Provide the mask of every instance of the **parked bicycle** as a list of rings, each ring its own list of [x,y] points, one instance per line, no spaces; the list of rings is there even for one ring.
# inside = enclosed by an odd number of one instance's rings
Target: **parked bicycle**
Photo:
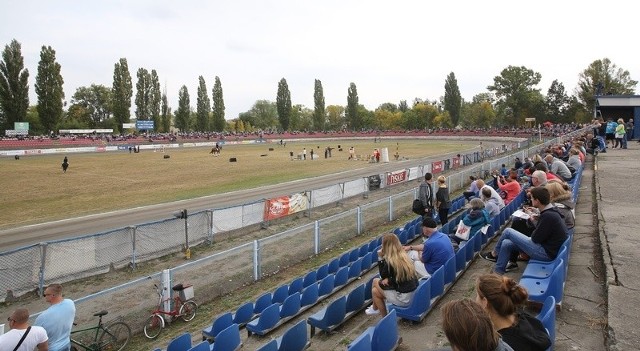
[[[175,292],[173,298],[164,299],[164,292],[167,288],[162,288],[154,283],[158,296],[158,305],[151,315],[146,321],[143,328],[144,333],[146,337],[152,339],[157,337],[161,332],[165,326],[165,318],[168,318],[170,323],[173,319],[180,318],[186,322],[190,321],[195,317],[198,306],[195,302],[191,300],[193,297],[193,287],[189,285],[178,284],[171,288]],[[171,310],[164,310],[163,306],[168,300],[171,305]]]
[[[83,350],[88,351],[119,351],[124,349],[128,343],[131,337],[131,329],[127,324],[121,321],[112,322],[107,324],[102,323],[102,317],[109,313],[103,310],[92,315],[99,318],[97,326],[71,331],[71,351]],[[88,336],[87,340],[80,340],[81,335],[86,336],[92,334],[87,332],[95,330],[92,338]]]

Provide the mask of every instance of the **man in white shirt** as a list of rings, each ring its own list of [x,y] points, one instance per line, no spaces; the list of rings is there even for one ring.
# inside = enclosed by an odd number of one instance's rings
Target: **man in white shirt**
[[[8,324],[11,329],[10,331],[0,336],[0,351],[12,351],[15,349],[19,351],[32,351],[36,350],[41,351],[48,351],[48,337],[44,328],[37,326],[29,326],[28,322],[29,314],[28,310],[24,308],[19,308],[14,311],[8,319]],[[20,346],[16,349],[16,347],[20,342]]]

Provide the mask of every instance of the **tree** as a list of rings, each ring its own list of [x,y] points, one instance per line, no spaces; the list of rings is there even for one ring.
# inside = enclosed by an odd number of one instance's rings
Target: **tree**
[[[346,120],[349,127],[353,130],[358,130],[362,128],[362,122],[361,118],[358,114],[358,109],[359,101],[356,84],[352,82],[349,87],[348,90],[346,114]]]
[[[426,102],[422,102],[417,104],[413,107],[413,112],[414,110],[416,116],[416,120],[412,122],[411,129],[419,129],[432,128],[434,125],[434,121],[435,117],[439,114],[439,112],[436,106],[430,103]]]
[[[135,115],[138,120],[150,120],[151,115],[150,108],[151,94],[152,86],[151,75],[147,70],[143,68],[139,68],[137,72],[136,94],[135,101],[136,108]]]
[[[282,129],[286,131],[289,130],[289,127],[292,109],[292,105],[290,92],[285,78],[282,78],[278,84],[278,88],[276,102],[278,118]]]
[[[547,119],[556,123],[563,123],[572,122],[567,114],[571,100],[565,91],[564,85],[556,80],[554,80],[547,92],[545,100],[545,115]]]
[[[24,68],[24,60],[21,51],[21,44],[14,39],[9,45],[5,46],[0,63],[0,129],[13,129],[14,122],[26,121],[27,111],[29,104],[28,92],[29,88],[28,81],[29,74],[28,70]]]
[[[248,126],[250,126],[261,129],[272,129],[278,127],[278,113],[276,103],[265,100],[258,100],[249,111],[241,113],[238,118],[244,122],[245,130],[249,130]]]
[[[35,90],[38,97],[38,113],[43,126],[46,131],[54,131],[62,118],[64,94],[63,87],[63,79],[61,75],[61,66],[56,61],[55,51],[49,46],[43,46],[40,55],[40,61],[38,65],[38,73],[36,77]]]
[[[225,115],[225,107],[223,95],[223,90],[221,84],[220,78],[216,75],[214,86],[212,91],[213,103],[213,117],[212,115],[213,123],[213,130],[218,132],[222,132],[225,128],[226,124]]]
[[[339,130],[343,128],[344,124],[345,114],[345,110],[344,106],[334,105],[330,105],[326,107],[327,114],[327,118],[329,125],[329,129],[334,130]]]
[[[379,107],[379,108],[374,111],[374,124],[376,129],[383,130],[393,130],[401,127],[402,113],[399,111],[395,111]]]
[[[607,58],[592,62],[584,71],[579,74],[578,84],[576,88],[576,94],[580,103],[586,111],[594,111],[595,99],[596,94],[601,95],[631,95],[635,94],[635,87],[638,82],[631,79],[629,72],[618,67]],[[596,89],[599,84],[602,89]]]
[[[89,87],[79,87],[72,97],[69,112],[70,115],[74,110],[74,119],[86,122],[88,127],[92,128],[101,127],[105,121],[111,118],[112,108],[111,93],[111,89],[103,85],[97,85],[93,84]]]
[[[179,129],[181,132],[185,132],[189,129],[190,113],[190,100],[188,91],[187,87],[183,85],[179,91],[179,95],[178,108],[175,113],[175,127]]]
[[[166,93],[162,93],[161,104],[161,123],[162,127],[160,130],[163,132],[167,133],[171,131],[171,109],[168,105],[168,101]]]
[[[398,106],[398,109],[403,113],[408,111],[409,109],[408,105],[406,100],[401,100]]]
[[[524,121],[524,117],[531,116],[531,112],[532,104],[540,94],[539,90],[533,88],[541,81],[541,74],[522,66],[521,67],[509,66],[498,76],[494,77],[494,84],[486,88],[490,91],[494,92],[497,99],[498,108],[501,113],[504,122],[508,125],[517,125]]]
[[[201,76],[199,76],[199,83],[197,93],[196,121],[197,121],[196,127],[197,131],[205,132],[209,130],[209,113],[211,110],[211,105],[210,100],[208,96],[208,92],[204,78]]]
[[[150,100],[149,110],[151,119],[154,121],[154,126],[155,130],[160,130],[160,123],[161,125],[160,116],[162,95],[158,76],[156,71],[152,69],[151,75]]]
[[[126,58],[122,58],[115,64],[114,69],[112,91],[112,101],[113,105],[112,108],[114,117],[116,124],[116,130],[121,130],[123,123],[128,123],[130,118],[131,99],[133,94],[131,77]]]
[[[444,108],[445,111],[449,112],[450,120],[453,126],[457,126],[459,122],[462,103],[462,99],[461,95],[455,75],[452,71],[447,77],[445,83]]]
[[[314,101],[313,124],[314,130],[319,131],[324,130],[325,126],[326,119],[325,108],[325,101],[322,84],[320,80],[316,79],[314,86]]]

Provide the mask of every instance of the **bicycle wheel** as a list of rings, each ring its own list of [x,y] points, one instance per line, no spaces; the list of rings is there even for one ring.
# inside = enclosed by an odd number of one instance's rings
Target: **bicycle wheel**
[[[119,351],[124,349],[128,343],[131,337],[131,329],[126,323],[122,322],[115,322],[110,324],[103,327],[103,331],[99,338],[99,342],[100,350],[107,351]]]
[[[153,339],[157,337],[161,332],[164,327],[164,320],[159,314],[154,314],[149,317],[146,321],[143,328],[144,333],[147,338]]]
[[[198,305],[193,301],[186,301],[180,308],[179,313],[181,318],[185,321],[189,321],[193,319],[195,317]]]

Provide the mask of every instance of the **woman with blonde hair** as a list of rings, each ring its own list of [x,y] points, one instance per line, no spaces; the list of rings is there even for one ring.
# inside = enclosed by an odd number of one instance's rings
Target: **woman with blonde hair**
[[[486,274],[479,277],[476,282],[476,302],[487,311],[495,328],[505,342],[515,350],[529,351],[546,350],[553,344],[543,325],[538,319],[518,310],[527,300],[528,296],[527,290],[511,278],[494,274]]]
[[[557,180],[550,180],[545,186],[550,194],[550,202],[558,211],[562,216],[565,222],[567,229],[573,228],[575,224],[575,218],[574,211],[575,205],[572,199],[572,195],[571,190],[568,184]]]
[[[627,145],[626,134],[624,119],[620,118],[617,121],[617,126],[615,129],[615,144],[613,148],[620,146],[621,149],[627,149]]]
[[[436,206],[438,210],[438,215],[442,226],[448,222],[448,215],[451,203],[445,177],[441,175],[437,178],[438,188],[436,195]]]
[[[397,236],[392,233],[386,233],[382,239],[382,247],[378,254],[381,258],[378,265],[380,274],[380,278],[374,278],[372,286],[372,294],[373,304],[365,310],[367,315],[372,315],[379,314],[384,317],[387,313],[386,302],[402,307],[408,306],[413,298],[415,291],[418,286],[418,276],[413,262],[404,250]]]

